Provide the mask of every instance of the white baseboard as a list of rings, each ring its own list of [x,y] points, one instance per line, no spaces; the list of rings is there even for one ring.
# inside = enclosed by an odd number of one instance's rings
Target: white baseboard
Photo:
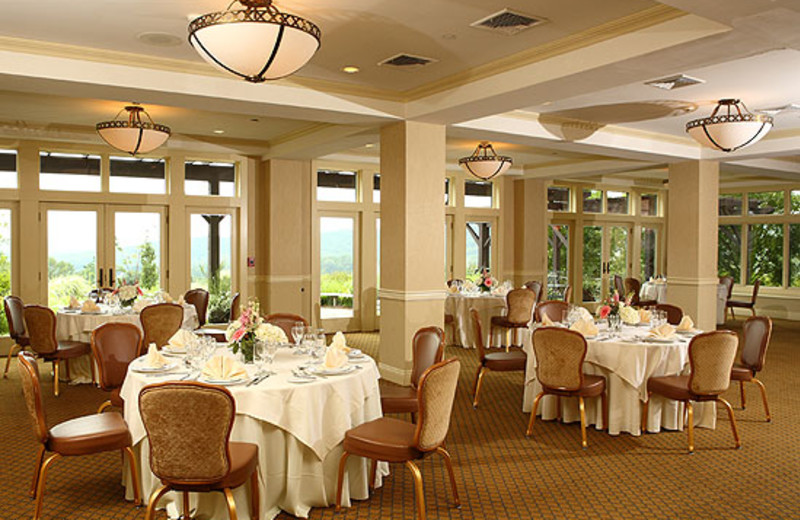
[[[382,378],[394,383],[405,385],[410,381],[411,374],[411,370],[403,370],[383,363],[379,363],[378,366]]]

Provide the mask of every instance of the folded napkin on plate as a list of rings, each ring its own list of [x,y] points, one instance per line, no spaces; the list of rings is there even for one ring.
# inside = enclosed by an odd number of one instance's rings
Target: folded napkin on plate
[[[345,353],[350,352],[351,348],[347,346],[346,341],[344,334],[340,331],[335,334],[330,346],[330,347],[334,349],[339,350]]]
[[[72,309],[78,309],[82,306],[81,305],[77,299],[76,297],[72,296],[70,299],[69,308]]]
[[[326,349],[323,365],[324,368],[333,369],[344,367],[348,362],[348,357],[346,352],[341,349],[337,348],[332,345]]]
[[[577,307],[577,311],[580,315],[580,318],[586,320],[594,322],[594,318],[593,316],[589,310],[583,307]]]
[[[573,324],[569,329],[580,333],[584,336],[596,336],[599,332],[597,328],[592,320],[581,319]]]
[[[692,319],[687,315],[685,315],[677,327],[677,331],[690,331],[694,330],[694,323]]]
[[[159,351],[155,343],[150,343],[148,348],[148,352],[145,359],[145,365],[152,368],[160,368],[168,364],[167,360]]]
[[[247,372],[241,364],[230,356],[220,355],[215,355],[206,363],[202,371],[203,377],[210,380],[225,381],[243,378],[247,378]]]
[[[164,302],[169,303],[173,303],[173,299],[169,293],[167,292],[162,292],[161,294],[161,298]]]
[[[84,312],[99,312],[99,307],[94,301],[90,300],[85,300],[81,306],[81,311]]]
[[[541,324],[544,326],[553,326],[556,324],[546,315],[545,314],[542,318]]]
[[[675,335],[675,329],[672,325],[668,324],[664,324],[656,328],[650,330],[649,332],[651,336],[663,339],[669,339]]]
[[[185,350],[189,344],[190,344],[197,340],[194,334],[184,329],[180,329],[169,339],[168,344],[172,349],[177,350]]]
[[[639,313],[640,323],[649,323],[651,319],[651,311],[641,308],[643,309],[639,309]]]
[[[448,286],[448,292],[451,294],[455,294],[459,292],[459,288],[456,284],[452,284],[449,288]]]

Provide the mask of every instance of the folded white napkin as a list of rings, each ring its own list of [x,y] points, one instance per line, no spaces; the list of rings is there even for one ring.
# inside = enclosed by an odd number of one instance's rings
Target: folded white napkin
[[[230,356],[220,355],[215,355],[206,363],[202,371],[202,375],[207,379],[212,380],[225,381],[243,378],[247,378],[247,372],[241,364]]]
[[[658,338],[665,339],[669,339],[675,335],[675,328],[671,325],[666,323],[662,325],[649,331],[650,335]]]
[[[161,297],[163,301],[167,303],[171,303],[173,302],[173,298],[171,296],[168,292],[164,291],[165,292],[161,292]]]
[[[77,299],[76,297],[72,296],[70,299],[69,308],[72,309],[78,309],[82,306],[81,305]]]
[[[597,328],[592,320],[581,319],[573,324],[569,329],[580,333],[584,336],[596,336],[599,332]]]
[[[84,312],[97,312],[100,310],[99,307],[94,301],[87,299],[81,306],[81,311]]]
[[[148,352],[145,359],[145,365],[152,368],[160,368],[168,364],[167,360],[159,351],[155,343],[150,343],[148,348]]]
[[[684,315],[681,321],[677,327],[677,330],[682,331],[690,331],[694,330],[694,323],[692,319],[688,315]]]
[[[455,294],[459,292],[459,289],[457,285],[455,284],[454,284],[449,287],[448,288],[448,292],[451,294]]]
[[[541,324],[544,326],[553,326],[555,325],[553,321],[546,315],[545,314],[542,318]]]
[[[324,368],[333,369],[344,367],[348,362],[348,357],[346,352],[339,348],[330,345],[326,350],[323,366]]]
[[[639,309],[639,313],[640,323],[649,323],[651,319],[651,311],[650,311],[646,309]]]
[[[191,344],[197,340],[194,334],[184,329],[180,329],[169,339],[168,344],[172,350],[179,351],[183,351],[187,349],[187,345]]]
[[[345,353],[350,352],[351,348],[347,346],[346,341],[344,334],[339,330],[334,336],[330,346],[331,348],[339,350]]]
[[[577,307],[580,318],[585,320],[594,321],[594,318],[590,311],[584,307]]]

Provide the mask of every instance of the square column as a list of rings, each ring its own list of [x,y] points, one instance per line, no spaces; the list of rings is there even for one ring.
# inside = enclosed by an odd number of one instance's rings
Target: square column
[[[379,365],[383,377],[396,383],[409,384],[412,364],[412,339],[417,329],[428,326],[443,326],[445,287],[445,239],[444,234],[445,212],[443,196],[446,161],[445,156],[445,126],[405,121],[387,125],[381,129],[381,278],[380,282],[381,318]]]
[[[514,233],[515,271],[514,281],[516,288],[528,281],[538,281],[546,287],[548,266],[547,265],[547,252],[549,215],[547,209],[547,182],[540,179],[514,180],[514,198],[515,218]]]
[[[667,252],[668,302],[681,307],[694,321],[697,327],[704,330],[716,330],[716,320],[718,215],[719,171],[718,163],[714,161],[691,161],[669,165],[669,185],[667,221]]]

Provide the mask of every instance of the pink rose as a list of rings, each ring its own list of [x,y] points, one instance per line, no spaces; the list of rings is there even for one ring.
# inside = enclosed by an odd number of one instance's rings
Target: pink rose
[[[231,341],[235,342],[241,340],[242,338],[246,333],[246,329],[243,327],[234,332],[234,333],[231,338]]]
[[[611,311],[611,307],[609,305],[605,305],[601,308],[600,313],[600,318],[603,319],[607,317]]]
[[[492,285],[492,280],[491,278],[487,278],[484,280],[484,284],[488,287],[491,287]]]

